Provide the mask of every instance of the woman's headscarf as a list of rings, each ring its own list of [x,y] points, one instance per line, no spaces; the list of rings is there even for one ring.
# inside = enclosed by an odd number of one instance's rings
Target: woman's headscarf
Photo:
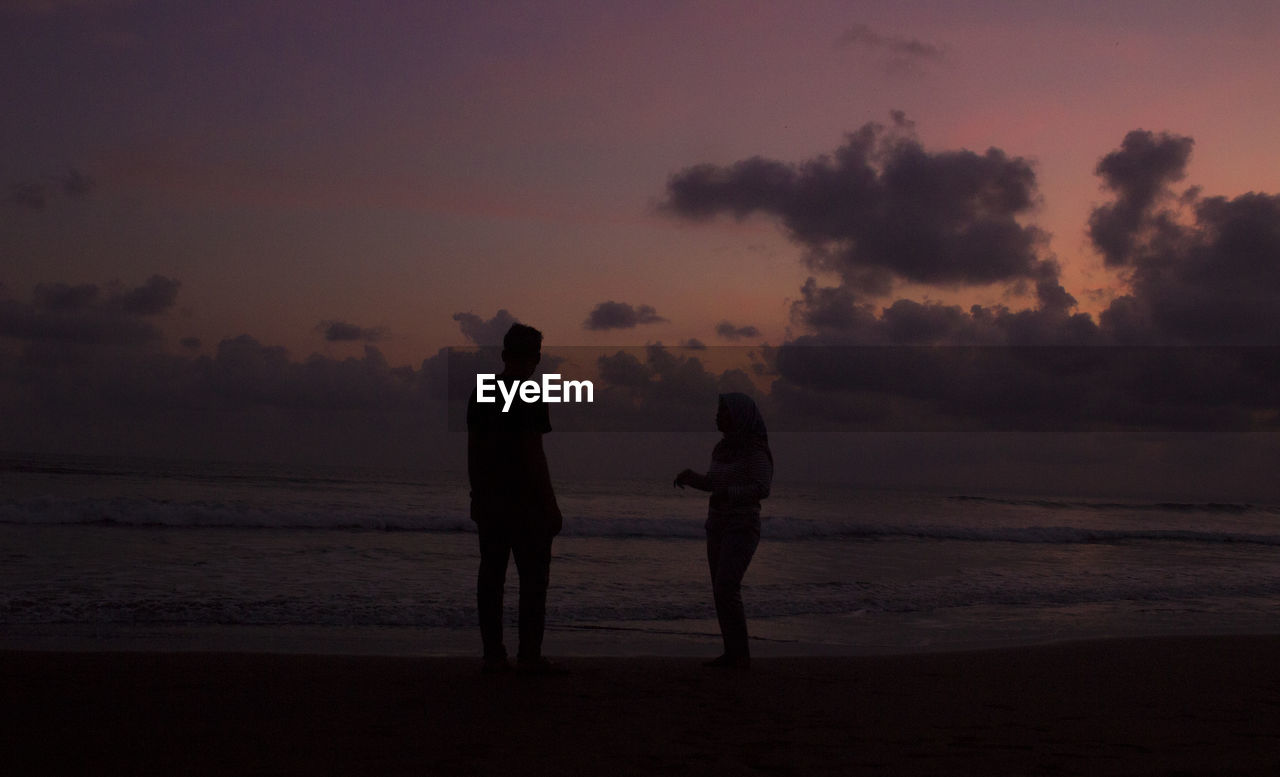
[[[769,446],[766,425],[754,401],[748,395],[738,392],[719,394],[719,401],[725,407],[729,417],[729,430],[713,451],[713,458],[721,460],[738,457],[753,449],[759,449],[764,451],[772,464],[773,458]]]

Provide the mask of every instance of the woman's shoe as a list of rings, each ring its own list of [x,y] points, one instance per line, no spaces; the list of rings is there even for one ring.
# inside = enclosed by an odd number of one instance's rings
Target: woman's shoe
[[[750,667],[750,659],[749,655],[732,654],[726,653],[712,660],[703,663],[704,667],[724,668],[745,669]]]

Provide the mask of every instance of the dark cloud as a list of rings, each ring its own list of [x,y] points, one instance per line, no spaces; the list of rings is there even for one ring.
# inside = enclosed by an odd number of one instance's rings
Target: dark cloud
[[[1070,312],[1067,306],[1042,305],[1038,308],[1014,311],[1006,307],[973,305],[966,309],[956,305],[900,299],[878,310],[871,304],[859,301],[846,286],[824,287],[811,277],[801,289],[801,298],[792,303],[792,318],[796,323],[817,334],[823,344],[860,345],[1077,345],[1101,342],[1097,326],[1088,314]]]
[[[495,316],[487,321],[474,314],[461,312],[453,314],[453,320],[457,321],[464,337],[472,343],[483,346],[500,346],[506,333],[518,320],[505,309],[500,309]]]
[[[63,358],[71,346],[64,342],[30,341],[17,352],[0,346],[0,395],[6,398],[6,412],[0,415],[0,438],[17,450],[44,450],[230,459],[359,462],[367,460],[390,465],[429,461],[455,467],[451,449],[439,450],[424,442],[423,435],[443,431],[444,405],[432,400],[428,388],[443,377],[443,359],[425,360],[422,369],[390,366],[378,350],[368,345],[360,358],[334,359],[320,354],[297,360],[285,350],[244,335],[222,341],[211,356],[139,348],[79,347],[71,359]]]
[[[366,328],[341,321],[322,321],[316,328],[328,342],[343,342],[358,341],[373,342],[383,339],[387,333],[382,327]]]
[[[792,307],[793,318],[801,327],[845,341],[876,343],[992,339],[998,334],[984,331],[988,316],[935,305],[927,306],[901,301],[882,316],[861,296],[887,293],[895,278],[924,283],[1036,283],[1045,307],[1059,310],[1074,302],[1057,283],[1058,265],[1037,255],[1043,236],[1037,229],[1020,225],[1015,218],[1029,211],[1037,197],[1034,173],[1029,164],[993,148],[983,156],[967,151],[927,152],[910,135],[911,125],[901,112],[893,112],[894,131],[870,123],[854,133],[836,153],[796,165],[756,157],[725,167],[702,165],[684,169],[668,181],[666,210],[694,220],[728,212],[741,219],[757,211],[779,218],[793,239],[807,247],[810,266],[839,275],[840,285],[827,286],[810,277]],[[728,335],[735,329],[726,321],[717,331]]]
[[[75,169],[71,169],[64,175],[56,177],[65,195],[74,199],[85,197],[95,189],[96,183],[93,178]]]
[[[843,48],[857,48],[867,50],[886,57],[883,65],[891,72],[918,72],[921,64],[928,62],[936,62],[944,59],[944,52],[941,46],[911,38],[894,35],[888,35],[877,32],[865,24],[855,24],[837,38],[836,45]]]
[[[871,305],[857,301],[851,289],[844,286],[832,287],[819,285],[816,279],[810,277],[801,288],[801,299],[792,303],[791,317],[804,328],[824,332],[852,332],[875,324],[875,316]]]
[[[629,304],[610,300],[599,304],[592,310],[583,324],[584,328],[592,330],[627,329],[646,324],[666,322],[665,318],[658,316],[655,309],[648,305],[633,306]]]
[[[792,239],[806,248],[812,268],[838,274],[847,286],[860,293],[885,293],[892,278],[924,284],[968,285],[1056,279],[1057,267],[1038,255],[1048,236],[1035,226],[1020,224],[1018,218],[1031,213],[1039,195],[1031,163],[992,147],[982,154],[966,150],[930,152],[900,127],[887,133],[881,125],[869,124],[854,133],[833,154],[794,164],[756,157],[725,166],[705,164],[684,169],[668,180],[665,210],[684,218],[705,219],[724,212],[740,219],[758,213],[778,218]]]
[[[1040,308],[1014,311],[1003,307],[961,307],[899,299],[878,312],[842,287],[821,287],[811,278],[792,310],[798,322],[813,332],[786,344],[779,355],[773,401],[790,412],[847,428],[909,430],[956,429],[1206,431],[1276,430],[1280,415],[1280,321],[1274,312],[1280,304],[1280,197],[1256,192],[1233,198],[1205,197],[1196,188],[1179,193],[1171,187],[1184,177],[1193,140],[1176,135],[1134,131],[1096,167],[1115,200],[1093,210],[1088,233],[1108,264],[1125,272],[1131,291],[1114,299],[1096,322],[1087,314],[1070,314],[1073,301],[1057,283],[1057,271],[1045,270],[1036,282]]]
[[[443,432],[443,407],[422,394],[419,373],[406,375],[375,360],[288,362],[273,365],[285,379],[270,371],[260,376],[272,381],[266,393],[232,381],[221,372],[231,366],[212,356],[128,355],[55,369],[28,362],[7,365],[0,350],[0,395],[6,398],[6,413],[0,414],[0,439],[18,451],[136,456],[258,462],[286,462],[389,467],[391,472],[426,467],[438,471],[456,470],[465,457]]]
[[[114,295],[110,303],[127,313],[142,316],[153,316],[166,312],[174,305],[180,285],[179,281],[154,274],[140,287]]]
[[[890,111],[890,117],[895,128],[907,132],[913,132],[916,125],[915,121],[908,119],[905,112],[901,110],[895,109]]]
[[[17,207],[32,210],[43,210],[47,203],[45,187],[37,182],[25,181],[12,184],[10,188],[10,202]]]
[[[1169,185],[1183,178],[1193,144],[1192,138],[1163,133],[1156,135],[1149,131],[1135,130],[1126,135],[1120,149],[1107,154],[1097,164],[1096,173],[1102,177],[1104,186],[1115,194],[1116,202],[1096,208],[1089,219],[1089,236],[1109,266],[1123,266],[1132,260],[1135,243],[1147,232],[1158,227],[1170,214],[1157,212],[1156,206],[1170,199]]]
[[[281,347],[264,345],[251,336],[242,335],[221,341],[209,367],[207,388],[211,400],[220,405],[245,406],[275,406],[287,408],[344,409],[404,408],[418,397],[419,374],[410,368],[391,368],[379,349],[366,345],[363,358],[334,359],[315,354],[301,362],[292,360],[287,350]]]
[[[954,339],[982,341],[992,337],[984,329],[983,325],[989,323],[978,305],[966,312],[959,306],[934,303],[921,303],[905,299],[899,299],[883,310],[879,323],[883,330],[886,341],[896,343],[938,343]]]
[[[39,180],[24,180],[11,183],[9,200],[12,205],[29,210],[43,210],[48,204],[50,192],[47,185]],[[67,197],[74,199],[79,199],[87,196],[94,190],[96,183],[93,178],[73,168],[62,174],[49,175],[44,178],[57,184],[57,190]]]
[[[1109,265],[1122,269],[1130,291],[1113,299],[1097,320],[1084,314],[1071,314],[1076,300],[1062,288],[1056,263],[1050,259],[1040,260],[1022,283],[1033,283],[1039,308],[1015,311],[1001,306],[962,308],[900,299],[882,309],[872,305],[847,283],[827,287],[810,278],[792,308],[794,322],[830,342],[874,344],[1030,345],[1123,344],[1170,345],[1201,344],[1280,344],[1280,318],[1274,315],[1280,292],[1280,197],[1254,192],[1234,198],[1206,197],[1196,188],[1175,192],[1173,185],[1184,178],[1193,140],[1173,134],[1136,131],[1127,134],[1119,148],[1103,156],[1096,169],[1115,199],[1094,209],[1088,234]]]
[[[32,385],[50,387],[40,393],[56,405],[78,406],[91,401],[121,409],[180,410],[238,410],[253,407],[271,407],[287,410],[365,410],[411,408],[419,399],[425,384],[422,373],[407,367],[392,368],[376,347],[366,346],[362,357],[338,359],[316,354],[299,361],[283,347],[264,344],[248,334],[219,341],[213,356],[170,355],[154,351],[89,351],[79,362],[56,364],[24,357],[25,380]]]
[[[142,286],[112,293],[104,302],[99,287],[95,284],[83,284],[71,285],[64,283],[37,284],[34,293],[34,307],[42,311],[56,313],[72,313],[100,309],[116,311],[133,316],[155,316],[167,311],[174,305],[181,283],[175,280],[154,274]]]
[[[99,289],[97,285],[91,284],[70,285],[63,283],[52,284],[37,284],[34,293],[34,304],[38,309],[50,311],[77,311],[90,309],[99,303]]]
[[[809,264],[839,277],[834,285],[810,277],[791,306],[794,323],[807,333],[790,340],[770,359],[775,378],[768,400],[781,429],[839,428],[884,431],[991,430],[1088,431],[1234,431],[1279,428],[1280,372],[1274,348],[1280,341],[1280,197],[1257,192],[1226,199],[1171,188],[1185,176],[1191,138],[1134,131],[1096,167],[1115,200],[1094,210],[1089,234],[1109,265],[1122,269],[1130,292],[1112,300],[1099,319],[1073,311],[1077,301],[1060,285],[1057,261],[1042,255],[1042,236],[1012,220],[1028,211],[1036,195],[1030,167],[995,151],[982,158],[969,152],[926,153],[912,140],[887,140],[879,128],[865,128],[834,156],[794,166],[757,158],[726,167],[691,167],[671,179],[667,209],[689,218],[706,218],[718,213],[774,215],[809,252]],[[1035,307],[962,306],[906,299],[873,305],[867,272],[927,283],[1005,282],[1012,293],[1034,292]],[[928,239],[893,236],[905,224]]]
[[[1193,140],[1180,136],[1137,131],[1127,134],[1120,148],[1103,157],[1097,169],[1116,199],[1093,210],[1088,234],[1108,265],[1121,268],[1129,282],[1129,293],[1114,300],[1100,316],[1103,331],[1115,342],[1157,344],[1280,344],[1280,318],[1274,313],[1280,306],[1280,195],[1252,192],[1233,198],[1203,196],[1197,187],[1178,193],[1171,185],[1183,179]]]
[[[27,341],[45,341],[81,345],[140,345],[160,340],[160,330],[152,325],[137,318],[100,309],[72,312],[41,311],[30,305],[12,301],[0,301],[0,335]]]
[[[732,340],[738,340],[744,338],[758,338],[761,334],[759,329],[752,325],[748,325],[738,326],[728,321],[722,321],[716,327],[716,331],[717,335],[725,339]]]
[[[185,349],[195,351],[201,349],[203,343],[200,338],[194,337],[185,337],[180,339],[179,344]]]
[[[704,350],[708,347],[702,341],[696,338],[689,338],[681,343],[681,347],[690,349],[691,350]]]
[[[1072,346],[938,347],[832,346],[807,335],[783,346],[776,359],[780,376],[771,389],[772,399],[786,424],[799,429],[827,428],[867,431],[1231,431],[1280,430],[1277,349],[1268,347],[1122,347]]]
[[[611,355],[601,356],[598,361],[599,373],[603,381],[609,385],[626,388],[641,388],[648,385],[652,379],[652,373],[642,360],[632,353],[625,351],[619,351]]]
[[[1165,223],[1156,234],[1136,240],[1124,261],[1130,269],[1130,294],[1115,299],[1101,317],[1103,327],[1116,341],[1151,343],[1280,343],[1280,317],[1275,316],[1280,297],[1280,196],[1252,192],[1232,199],[1220,197],[1205,198],[1196,204],[1189,223]]]
[[[735,368],[714,372],[704,362],[710,350],[704,346],[670,348],[656,344],[639,348],[619,349],[611,353],[601,353],[596,359],[597,380],[594,405],[566,405],[557,411],[563,427],[584,431],[713,431],[716,399],[719,393],[738,391],[760,395],[743,370]]]
[[[37,285],[30,303],[13,300],[0,301],[0,336],[12,337],[30,344],[43,343],[39,351],[53,358],[55,343],[70,346],[136,346],[158,341],[162,335],[159,329],[143,319],[167,311],[175,303],[179,282],[156,274],[140,287],[115,292],[104,298],[100,287],[94,284],[45,283]]]

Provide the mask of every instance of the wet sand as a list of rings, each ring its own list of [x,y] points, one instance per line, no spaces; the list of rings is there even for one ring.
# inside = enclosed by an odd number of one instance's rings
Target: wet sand
[[[84,774],[604,775],[674,774],[1099,775],[1280,774],[1280,636],[1238,636],[1096,641],[959,653],[856,657],[764,658],[747,671],[707,669],[689,658],[568,658],[568,677],[481,676],[477,659],[210,653],[0,652],[0,770],[9,775]]]

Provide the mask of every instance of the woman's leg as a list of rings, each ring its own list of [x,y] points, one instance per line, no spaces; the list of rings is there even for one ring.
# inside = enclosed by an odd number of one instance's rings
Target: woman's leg
[[[759,542],[759,530],[747,527],[734,527],[727,529],[708,530],[707,540],[708,558],[713,584],[713,594],[725,648],[726,656],[749,656],[748,635],[744,609],[741,596],[741,582]]]

